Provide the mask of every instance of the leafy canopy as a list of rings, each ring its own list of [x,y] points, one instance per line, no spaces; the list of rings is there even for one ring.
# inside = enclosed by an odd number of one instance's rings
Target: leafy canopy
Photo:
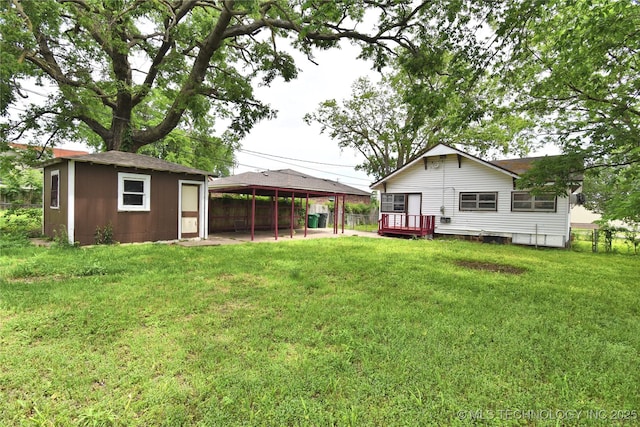
[[[460,70],[448,73],[426,67],[417,72],[407,73],[400,65],[395,73],[385,76],[377,83],[365,78],[360,78],[353,83],[351,97],[340,102],[333,99],[322,102],[315,111],[304,116],[308,124],[315,122],[321,124],[321,132],[325,132],[343,148],[353,148],[365,157],[364,162],[356,167],[379,179],[417,158],[421,153],[439,143],[459,146],[478,155],[484,155],[496,151],[501,153],[516,152],[526,153],[530,148],[529,140],[521,139],[530,123],[525,119],[485,101],[494,89],[490,76],[472,77],[466,69],[467,77],[476,79],[473,84],[468,84],[464,90],[451,81],[463,77],[457,74]]]
[[[216,152],[225,151],[220,142],[231,152],[257,121],[273,117],[276,112],[253,96],[253,84],[269,85],[276,77],[287,81],[296,77],[298,69],[287,48],[298,49],[312,58],[313,49],[336,48],[342,38],[363,45],[363,55],[383,67],[394,45],[412,49],[411,40],[419,29],[424,32],[432,9],[425,3],[412,6],[403,2],[321,2],[309,1],[115,0],[111,1],[83,0],[66,1],[10,0],[0,6],[2,96],[0,100],[4,136],[9,139],[30,138],[39,143],[55,144],[67,140],[84,141],[103,150],[135,151],[169,137],[175,141],[188,135],[218,146]],[[23,96],[29,101],[35,96],[37,102],[31,102],[17,120],[7,114]],[[50,95],[40,96],[28,91],[28,83],[56,88]],[[361,31],[366,14],[373,16],[374,26],[367,32]]]
[[[500,59],[496,69],[503,77],[504,98],[513,109],[527,114],[537,121],[536,133],[543,142],[557,145],[567,156],[566,161],[535,169],[521,183],[525,186],[540,186],[552,179],[556,181],[558,190],[572,183],[575,173],[604,167],[631,166],[636,169],[640,162],[640,6],[633,0],[593,0],[532,2],[523,0],[512,4],[509,8],[497,12],[495,18],[496,36],[502,39]]]

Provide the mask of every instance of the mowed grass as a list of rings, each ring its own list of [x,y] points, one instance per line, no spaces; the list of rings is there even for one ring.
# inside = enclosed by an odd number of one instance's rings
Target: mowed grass
[[[74,249],[4,248],[0,256],[0,425],[170,425],[326,425],[582,425],[637,424],[640,407],[640,257],[490,245],[448,240],[346,238],[191,248],[154,244]]]

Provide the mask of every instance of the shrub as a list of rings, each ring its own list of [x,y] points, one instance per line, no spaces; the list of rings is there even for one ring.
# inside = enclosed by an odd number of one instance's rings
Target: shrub
[[[113,236],[113,230],[111,222],[103,227],[97,226],[94,236],[94,240],[96,245],[110,245],[114,243]]]
[[[344,207],[346,213],[357,214],[365,215],[370,213],[373,206],[369,204],[363,203],[346,203]],[[330,212],[334,212],[335,206],[335,202],[329,202],[328,207]]]
[[[79,247],[78,242],[71,243],[69,240],[69,236],[67,230],[65,226],[60,226],[59,230],[54,230],[53,244],[52,247],[60,248],[65,249],[75,248]]]
[[[7,235],[15,235],[29,237],[37,237],[42,235],[42,209],[38,208],[12,208],[0,215],[0,234]]]

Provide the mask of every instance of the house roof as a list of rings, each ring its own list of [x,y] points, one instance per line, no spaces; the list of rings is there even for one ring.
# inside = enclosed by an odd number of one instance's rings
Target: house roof
[[[496,160],[489,162],[519,175],[524,173],[531,169],[536,161],[540,160],[546,157],[530,157],[526,158],[510,159]],[[550,157],[556,157],[554,156],[547,156]]]
[[[425,158],[445,154],[455,154],[481,163],[491,168],[507,174],[514,178],[518,178],[522,174],[531,169],[536,161],[545,157],[534,157],[511,159],[488,161],[482,159],[445,144],[439,144],[426,151],[420,156],[411,162],[396,170],[371,185],[371,188],[376,187],[406,168]]]
[[[110,151],[94,154],[88,154],[77,156],[62,156],[45,163],[45,166],[61,162],[63,160],[72,160],[76,162],[80,162],[133,168],[178,173],[182,173],[198,175],[212,175],[212,173],[189,167],[167,161],[149,156],[139,154],[117,151]]]
[[[53,147],[54,148],[47,147],[45,150],[52,153],[54,158],[76,156],[90,154],[86,151],[72,150],[59,148]],[[30,149],[42,151],[43,147],[28,145],[27,144],[11,143],[10,146],[15,149],[21,149],[25,150]]]
[[[518,174],[497,164],[493,164],[456,148],[445,144],[440,143],[424,152],[414,160],[399,168],[377,181],[371,184],[370,188],[375,188],[382,184],[386,181],[395,176],[401,172],[426,158],[440,155],[455,154],[486,165],[491,168],[507,174],[517,179]]]
[[[337,194],[370,196],[370,193],[335,181],[315,177],[290,169],[270,170],[258,172],[247,172],[227,177],[214,179],[209,182],[209,189],[216,192],[225,193],[241,193],[245,194],[255,189],[258,195],[273,195],[276,190],[295,190],[301,192],[326,195]]]

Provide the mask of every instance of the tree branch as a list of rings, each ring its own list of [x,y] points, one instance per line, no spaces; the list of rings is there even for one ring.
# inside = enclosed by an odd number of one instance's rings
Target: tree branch
[[[174,11],[173,18],[173,24],[168,24],[165,29],[165,33],[163,43],[154,57],[142,85],[143,89],[134,96],[132,100],[132,105],[135,106],[139,104],[148,94],[156,79],[160,69],[160,67],[169,51],[174,44],[173,38],[170,34],[170,29],[183,19],[190,10],[198,4],[198,0],[192,0],[181,3],[181,8]]]
[[[191,70],[188,80],[181,89],[178,95],[169,109],[163,120],[156,127],[142,131],[133,131],[133,148],[134,150],[149,143],[156,141],[167,135],[179,122],[185,110],[186,99],[197,93],[197,88],[202,82],[206,74],[210,59],[214,52],[221,46],[224,39],[224,34],[233,16],[231,12],[234,4],[234,0],[226,0],[217,22],[215,26],[203,42]]]

